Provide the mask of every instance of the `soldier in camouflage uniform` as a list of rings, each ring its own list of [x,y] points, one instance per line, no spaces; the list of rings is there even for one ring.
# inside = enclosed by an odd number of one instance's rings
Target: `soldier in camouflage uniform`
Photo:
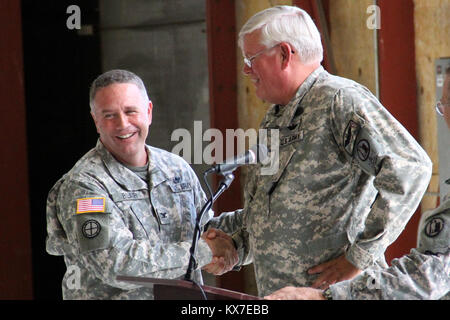
[[[318,289],[303,287],[286,287],[276,291],[265,298],[269,299],[309,300],[332,299],[444,299],[449,300],[450,294],[450,194],[447,194],[441,202],[440,206],[423,214],[419,222],[417,248],[411,249],[410,253],[398,259],[393,260],[390,268],[377,270],[369,269],[355,278],[332,285],[324,292]],[[444,117],[450,130],[450,68],[447,68],[442,97],[437,106],[438,113]]]
[[[232,234],[240,255],[239,264],[254,263],[256,281],[259,295],[264,296],[286,286],[310,286],[324,288],[336,282],[352,278],[368,267],[377,265],[386,266],[384,251],[399,235],[419,204],[431,177],[431,162],[425,152],[407,131],[380,103],[369,90],[354,81],[331,75],[320,66],[322,51],[319,32],[306,12],[295,7],[279,6],[262,11],[250,19],[240,32],[239,43],[245,57],[244,71],[254,82],[258,97],[275,104],[270,108],[261,124],[261,129],[279,129],[279,141],[268,140],[268,147],[273,152],[279,145],[279,170],[273,175],[260,174],[261,167],[250,169],[244,193],[245,201],[244,209],[222,214],[208,224]],[[223,271],[219,264],[206,270],[219,275]]]
[[[393,260],[391,266],[385,269],[375,269],[369,268],[355,278],[334,284],[324,291],[319,289],[304,287],[285,287],[264,298],[274,300],[322,300],[326,299],[341,300],[351,299],[356,300],[402,300],[419,299],[424,300],[449,299],[450,283],[450,193],[444,200],[441,206],[422,215],[419,227],[418,244],[417,248],[411,250],[409,254]]]
[[[422,215],[419,227],[418,245],[416,249],[412,249],[410,253],[398,259],[394,259],[390,268],[373,271],[369,270],[356,278],[335,284],[330,287],[330,298],[336,299],[440,299],[447,295],[446,300],[450,289],[450,193],[443,202],[441,206]]]
[[[96,146],[80,159],[70,171],[61,178],[49,192],[47,206],[47,253],[64,256],[67,271],[62,282],[63,299],[152,299],[153,289],[115,280],[118,275],[143,276],[161,278],[176,278],[186,274],[196,217],[206,200],[196,175],[183,159],[166,151],[145,145],[145,141],[151,121],[152,107],[141,79],[132,73],[124,70],[112,70],[96,78],[91,88],[91,112],[100,136]],[[234,250],[231,240],[222,240],[220,247],[210,240],[200,238],[195,256],[199,268],[211,262],[213,256],[225,256],[218,249],[223,245],[230,250]],[[202,283],[201,270],[196,268],[192,277],[195,281]],[[212,216],[210,211],[202,221],[201,226]]]

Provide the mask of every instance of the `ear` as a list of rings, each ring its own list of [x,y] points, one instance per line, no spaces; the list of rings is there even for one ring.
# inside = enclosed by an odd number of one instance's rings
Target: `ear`
[[[153,105],[151,100],[149,100],[148,111],[149,125],[151,125],[152,121],[152,113]]]
[[[95,114],[92,110],[90,113],[94,121],[94,123],[96,127],[97,133],[101,134],[100,133],[97,122],[95,115]]]
[[[283,70],[287,67],[292,60],[293,56],[295,53],[295,52],[289,43],[283,42],[280,45],[282,61],[281,62],[281,66]]]

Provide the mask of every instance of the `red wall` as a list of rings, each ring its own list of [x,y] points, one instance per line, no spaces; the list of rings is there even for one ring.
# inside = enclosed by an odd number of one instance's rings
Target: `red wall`
[[[27,149],[26,138],[26,124],[23,67],[21,19],[20,1],[14,0],[1,0],[0,5],[0,95],[1,107],[0,126],[1,130],[0,139],[1,152],[0,159],[0,168],[2,175],[0,182],[1,219],[0,228],[0,299],[32,299],[30,223],[29,214]]]

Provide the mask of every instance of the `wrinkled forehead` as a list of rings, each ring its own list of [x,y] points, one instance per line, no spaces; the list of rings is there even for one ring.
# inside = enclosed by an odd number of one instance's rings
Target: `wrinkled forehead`
[[[245,55],[251,55],[259,51],[265,47],[261,42],[261,31],[262,30],[259,29],[247,34],[243,37],[243,44],[241,49],[244,56]]]

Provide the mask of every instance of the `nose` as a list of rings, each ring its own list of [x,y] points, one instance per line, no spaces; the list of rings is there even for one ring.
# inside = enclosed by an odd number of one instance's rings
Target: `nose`
[[[121,112],[121,113],[118,114],[116,124],[117,128],[120,129],[126,128],[128,125],[129,124],[127,115],[126,114]]]

